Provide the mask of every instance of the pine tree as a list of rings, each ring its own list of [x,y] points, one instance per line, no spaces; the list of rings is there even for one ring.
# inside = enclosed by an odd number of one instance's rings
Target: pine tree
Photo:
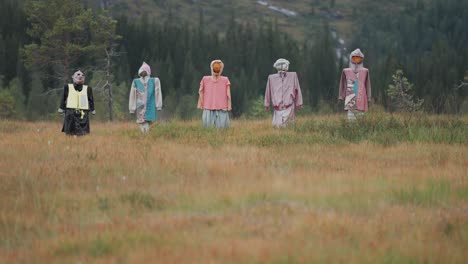
[[[7,53],[4,41],[3,36],[0,36],[0,75],[4,76],[6,68],[7,68],[6,59],[6,53]],[[0,88],[3,84],[3,80],[0,80]]]
[[[61,85],[68,79],[71,74],[71,69],[79,66],[83,68],[82,62],[90,60],[99,56],[104,56],[106,48],[109,48],[111,42],[116,39],[115,32],[115,21],[101,14],[95,15],[91,9],[85,9],[80,0],[45,0],[43,1],[29,1],[25,9],[30,25],[28,33],[32,40],[32,43],[25,45],[23,51],[23,55],[26,63],[29,68],[36,67],[43,72],[52,69],[55,76],[58,76]]]
[[[20,81],[18,78],[14,78],[16,79],[11,80],[7,88],[10,94],[13,98],[15,111],[14,112],[14,117],[18,119],[24,118],[25,114],[25,96],[24,96]]]
[[[47,112],[45,104],[45,98],[43,95],[44,89],[40,78],[38,73],[33,71],[34,73],[32,77],[32,84],[31,91],[28,97],[28,102],[26,108],[26,117],[30,120],[37,120]],[[57,108],[59,107],[60,102],[56,100],[55,104],[51,104]]]
[[[271,114],[269,112],[265,111],[264,106],[264,96],[259,96],[258,98],[252,101],[252,103],[251,103],[247,113],[247,117],[253,119],[262,119],[267,117]]]
[[[402,70],[397,70],[395,74],[392,76],[393,80],[393,84],[388,85],[387,93],[391,101],[392,109],[399,112],[416,112],[421,110],[424,100],[418,99],[413,99],[413,86],[404,75]]]
[[[1,89],[0,92],[0,118],[4,119],[5,118],[13,118],[16,112],[15,109],[15,101],[13,96],[9,90],[7,89]]]

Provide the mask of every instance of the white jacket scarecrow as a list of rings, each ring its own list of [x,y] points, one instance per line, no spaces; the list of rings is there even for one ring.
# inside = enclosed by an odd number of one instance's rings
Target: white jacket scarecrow
[[[129,112],[136,115],[136,122],[142,126],[141,128],[144,133],[149,129],[149,124],[157,119],[157,111],[161,110],[163,105],[162,100],[161,84],[159,78],[155,77],[151,77],[151,67],[146,63],[144,61],[138,72],[139,78],[133,80],[130,90],[129,99]]]

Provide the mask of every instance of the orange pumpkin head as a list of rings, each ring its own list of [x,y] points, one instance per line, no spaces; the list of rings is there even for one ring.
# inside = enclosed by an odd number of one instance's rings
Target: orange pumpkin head
[[[363,60],[363,58],[359,56],[352,56],[352,62],[356,64],[360,64]]]
[[[216,73],[220,73],[221,67],[221,63],[219,62],[214,62],[212,68],[213,66],[213,72]]]

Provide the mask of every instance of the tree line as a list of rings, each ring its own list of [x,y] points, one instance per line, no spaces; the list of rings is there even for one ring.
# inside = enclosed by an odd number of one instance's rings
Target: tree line
[[[324,21],[315,39],[300,42],[277,28],[276,22],[259,19],[256,23],[241,23],[233,12],[227,27],[209,31],[201,11],[196,22],[183,23],[172,13],[162,24],[157,18],[144,15],[137,20],[123,16],[112,18],[102,10],[88,8],[79,0],[52,0],[19,2],[12,0],[0,2],[0,115],[4,117],[34,120],[54,118],[61,89],[75,69],[82,69],[87,76],[87,81],[96,91],[97,110],[101,119],[108,119],[109,87],[104,85],[108,81],[112,84],[113,112],[117,119],[127,120],[128,93],[132,79],[137,77],[137,71],[143,60],[151,65],[153,74],[161,79],[165,109],[162,116],[189,119],[199,115],[196,109],[197,93],[201,76],[210,74],[209,63],[214,59],[221,59],[225,64],[224,74],[230,78],[232,85],[233,117],[258,117],[268,75],[274,72],[272,65],[277,58],[286,58],[291,62],[290,71],[297,71],[304,96],[305,113],[341,111],[342,105],[337,103],[338,82],[342,68],[347,66],[346,58],[336,58],[336,41],[331,38],[329,25]],[[466,88],[458,86],[468,69],[468,32],[465,28],[468,23],[468,2],[457,0],[420,1],[401,6],[397,12],[386,14],[372,14],[372,7],[375,3],[369,0],[363,8],[367,16],[359,16],[348,53],[358,47],[366,54],[364,65],[370,69],[373,93],[377,103],[387,108],[391,103],[386,92],[396,70],[402,69],[413,84],[416,97],[424,99],[424,110],[435,113],[458,113],[463,111],[463,104],[466,100]],[[110,76],[106,76],[106,65],[110,65]]]
[[[381,13],[372,12],[379,3],[375,1],[366,0],[359,13],[366,14],[358,17],[360,27],[356,33],[352,45],[362,45],[367,57],[366,62],[372,72],[374,93],[384,106],[388,106],[388,96],[385,89],[378,89],[388,86],[392,79],[393,74],[398,69],[402,69],[414,85],[415,95],[425,100],[424,107],[425,111],[435,113],[458,113],[462,111],[467,112],[468,105],[466,101],[467,87],[460,84],[468,74],[468,1],[458,0],[405,1],[400,7],[392,11]]]

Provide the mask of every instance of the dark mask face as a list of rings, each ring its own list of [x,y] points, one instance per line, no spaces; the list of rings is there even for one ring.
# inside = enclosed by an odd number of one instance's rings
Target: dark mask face
[[[147,72],[146,71],[142,71],[140,74],[141,77],[143,77],[147,76]]]
[[[80,71],[78,71],[74,73],[73,78],[73,82],[76,84],[83,84],[85,80],[85,74]]]
[[[221,63],[217,62],[213,63],[213,72],[216,73],[220,73],[221,67]]]
[[[362,63],[363,59],[362,57],[358,56],[352,56],[352,61],[354,64],[358,64]]]

